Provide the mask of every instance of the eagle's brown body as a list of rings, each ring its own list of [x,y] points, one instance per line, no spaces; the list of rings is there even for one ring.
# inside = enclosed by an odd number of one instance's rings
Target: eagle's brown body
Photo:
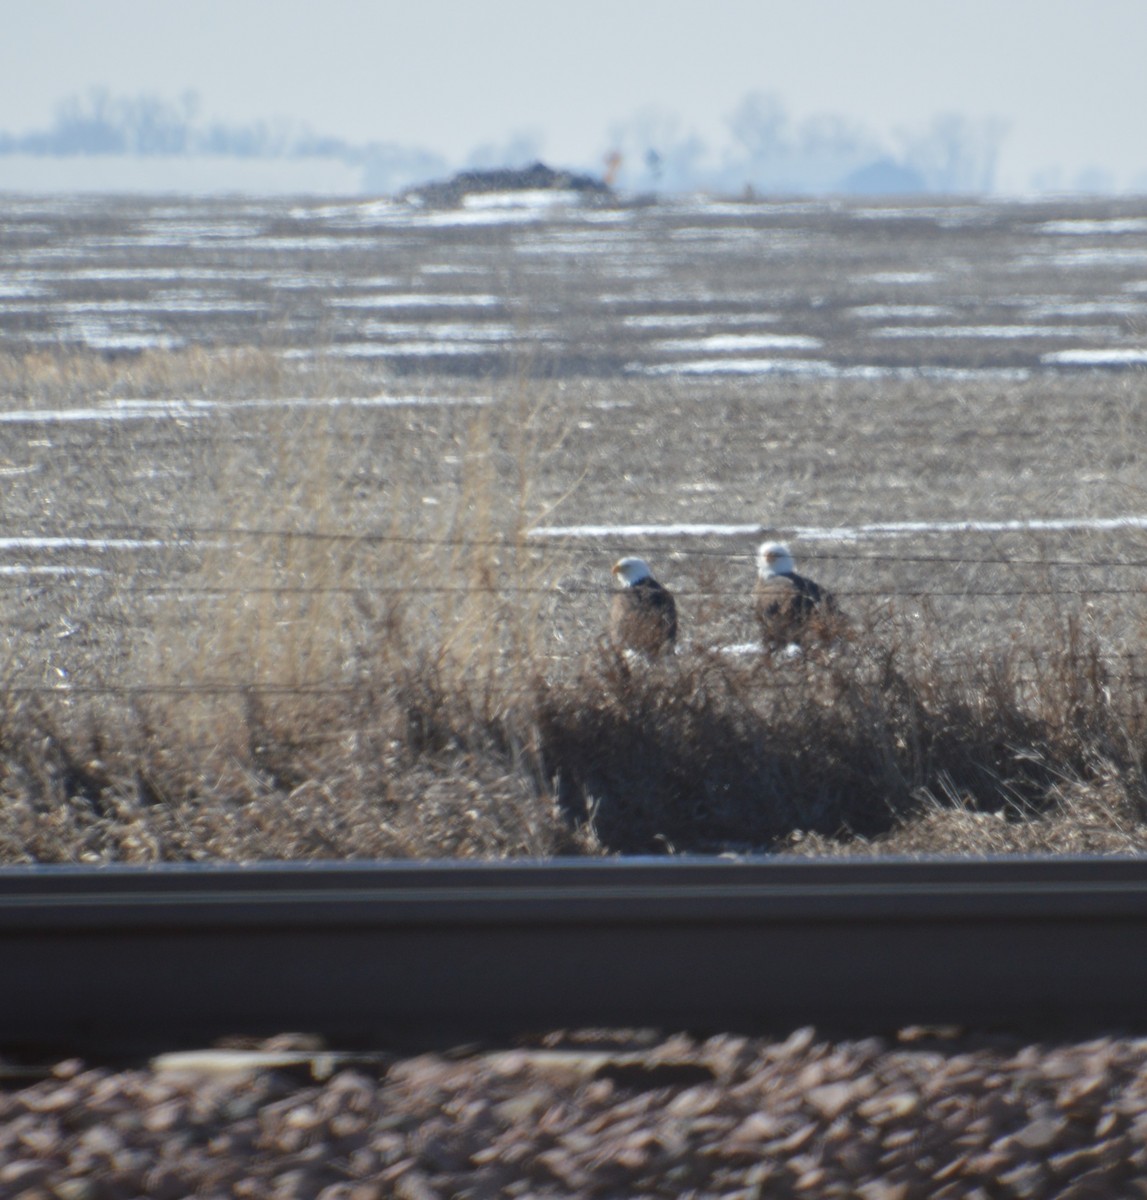
[[[773,543],[762,547],[759,556],[759,575],[754,587],[754,608],[763,643],[769,649],[800,643],[810,636],[826,638],[832,636],[839,623],[839,612],[833,595],[810,579],[800,575],[793,570],[791,556],[785,547]]]
[[[610,643],[619,650],[629,650],[654,657],[673,648],[677,633],[677,616],[675,600],[671,592],[647,573],[614,593],[611,603],[609,629]],[[619,563],[613,573],[626,579]]]

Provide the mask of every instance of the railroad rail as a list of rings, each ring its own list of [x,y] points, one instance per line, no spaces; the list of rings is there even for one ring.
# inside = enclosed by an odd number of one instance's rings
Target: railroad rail
[[[965,860],[632,859],[481,863],[345,863],[75,868],[13,868],[0,871],[0,1049],[47,1047],[98,1055],[202,1045],[220,1037],[304,1031],[344,1046],[445,1045],[573,1026],[760,1031],[806,1024],[874,1032],[906,1025],[1147,1029],[1147,858],[1048,858]]]

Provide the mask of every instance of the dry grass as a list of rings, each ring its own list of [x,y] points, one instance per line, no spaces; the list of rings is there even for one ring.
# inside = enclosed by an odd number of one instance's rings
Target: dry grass
[[[536,704],[542,744],[563,784],[561,799],[591,825],[602,844],[624,851],[754,849],[783,845],[797,832],[848,845],[897,851],[949,849],[937,835],[927,844],[915,827],[925,819],[935,828],[950,814],[971,821],[978,838],[962,833],[960,851],[996,851],[1020,846],[1012,826],[1043,828],[1078,809],[1081,822],[1092,826],[1102,810],[1125,848],[1141,844],[1145,833],[1143,769],[1146,727],[1134,680],[1088,675],[1092,663],[1084,647],[1064,652],[1055,666],[1033,681],[999,663],[990,673],[943,664],[914,645],[864,631],[852,644],[822,657],[741,666],[702,651],[662,669],[604,657],[571,685],[545,690]]]
[[[93,513],[149,529],[171,549],[97,557],[106,573],[90,582],[12,591],[0,713],[0,861],[41,862],[782,850],[799,854],[1142,850],[1147,843],[1147,761],[1142,594],[1127,596],[1121,623],[1080,596],[1009,612],[986,645],[967,638],[975,623],[920,600],[843,596],[853,624],[847,644],[797,660],[738,658],[720,650],[736,634],[742,585],[728,583],[731,558],[661,556],[677,574],[689,636],[676,659],[652,665],[619,657],[601,645],[609,549],[544,551],[526,534],[541,517],[574,509],[587,462],[570,430],[579,399],[539,385],[508,384],[489,406],[417,409],[238,409],[225,419],[169,430],[150,453],[137,433],[93,427],[73,443],[69,480],[49,521],[31,517],[61,462],[45,457],[11,498],[30,530],[65,532]],[[0,382],[17,401],[49,407],[105,396],[372,396],[390,385],[335,369],[294,377],[271,355],[193,352],[122,361],[40,355],[0,361]],[[693,470],[704,470],[706,430],[698,424]],[[74,468],[88,454],[99,474]]]

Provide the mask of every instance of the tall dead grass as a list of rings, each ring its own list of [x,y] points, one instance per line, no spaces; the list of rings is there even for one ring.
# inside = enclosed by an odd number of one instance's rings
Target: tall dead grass
[[[864,635],[824,656],[741,663],[704,650],[666,665],[646,666],[603,652],[570,682],[538,689],[534,701],[541,743],[566,810],[589,825],[601,844],[620,851],[757,849],[784,845],[795,832],[896,850],[901,832],[922,815],[945,811],[996,814],[1004,823],[1031,823],[1072,816],[1063,801],[1070,788],[1078,800],[1092,786],[1117,787],[1128,847],[1143,842],[1147,797],[1143,770],[1147,736],[1141,681],[1131,673],[1095,672],[1095,646],[1071,639],[1070,623],[1057,656],[1037,676],[1021,671],[1016,661],[952,664],[932,655],[926,645]],[[990,839],[998,823],[985,827],[981,850],[1002,849]]]

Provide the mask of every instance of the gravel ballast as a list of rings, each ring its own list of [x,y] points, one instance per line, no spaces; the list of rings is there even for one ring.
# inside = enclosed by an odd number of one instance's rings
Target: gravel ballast
[[[1106,1038],[1068,1044],[908,1029],[893,1037],[833,1042],[806,1027],[783,1039],[555,1035],[527,1048],[407,1057],[171,1056],[142,1069],[114,1070],[69,1059],[32,1083],[9,1075],[0,1094],[0,1195],[36,1200],[209,1197],[427,1200],[451,1196],[859,1196],[865,1199],[1147,1196],[1147,1040]]]

